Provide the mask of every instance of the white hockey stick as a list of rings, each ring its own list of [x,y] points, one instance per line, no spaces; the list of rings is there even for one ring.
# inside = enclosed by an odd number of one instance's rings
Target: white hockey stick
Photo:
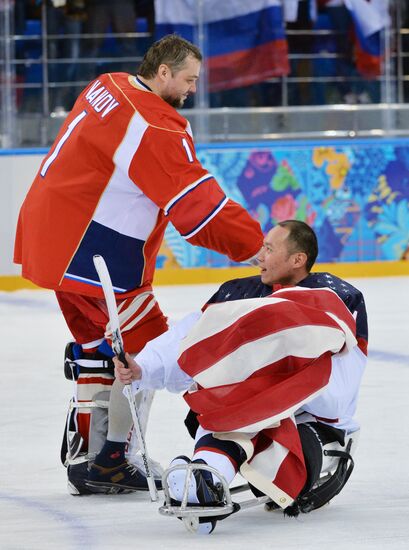
[[[115,297],[109,272],[103,257],[99,255],[93,255],[94,264],[100,280],[104,294],[107,306],[112,334],[112,349],[121,362],[128,367],[123,346],[122,336],[120,330],[119,318],[117,308]],[[152,501],[158,501],[158,495],[155,483],[151,473],[149,457],[147,451],[140,420],[136,409],[133,395],[131,385],[125,385],[125,390],[131,412],[135,430],[139,445],[145,469],[150,496]]]

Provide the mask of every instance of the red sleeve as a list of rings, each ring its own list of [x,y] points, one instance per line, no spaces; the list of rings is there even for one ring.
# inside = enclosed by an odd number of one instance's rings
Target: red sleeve
[[[193,141],[187,133],[170,131],[150,127],[146,132],[132,161],[129,172],[131,178],[144,194],[163,210],[165,214],[182,236],[191,243],[225,254],[235,261],[244,261],[255,255],[262,247],[263,237],[259,224],[238,204],[228,199],[214,177],[203,168],[196,156]]]
[[[263,235],[259,223],[252,218],[246,210],[232,200],[228,200],[226,204],[218,214],[213,218],[195,235],[187,240],[192,244],[215,250],[226,255],[233,260],[239,262],[247,260],[251,258],[257,254],[261,248],[263,243]]]
[[[149,198],[166,213],[168,208],[177,200],[179,195],[189,193],[190,186],[195,186],[201,179],[208,177],[208,172],[202,166],[196,157],[193,142],[188,134],[182,131],[173,131],[150,126],[145,132],[129,167],[129,176],[143,192]]]

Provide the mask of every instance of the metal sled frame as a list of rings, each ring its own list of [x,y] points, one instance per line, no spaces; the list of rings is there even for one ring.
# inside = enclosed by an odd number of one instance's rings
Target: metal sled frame
[[[268,496],[257,497],[238,503],[232,502],[232,495],[250,489],[247,484],[234,488],[230,488],[224,476],[214,468],[204,464],[191,463],[189,464],[181,464],[170,467],[164,473],[162,477],[162,484],[165,497],[165,504],[159,508],[159,513],[166,516],[173,516],[181,519],[186,529],[190,532],[196,532],[200,523],[207,520],[221,520],[242,509],[247,508],[266,503],[272,501]],[[195,470],[205,470],[213,474],[216,480],[217,478],[223,489],[223,500],[220,506],[203,506],[187,503],[191,478]],[[170,474],[176,470],[185,470],[186,474],[182,499],[181,503],[176,505],[170,494],[168,479]]]

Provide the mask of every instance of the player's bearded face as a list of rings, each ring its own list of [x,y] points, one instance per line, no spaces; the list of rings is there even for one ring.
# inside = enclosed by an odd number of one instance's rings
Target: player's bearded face
[[[196,92],[196,83],[199,76],[200,68],[200,62],[194,58],[188,56],[184,68],[175,73],[171,73],[164,89],[161,95],[164,100],[172,106],[176,108],[181,108],[188,96]]]
[[[182,96],[170,95],[164,95],[163,98],[165,101],[173,107],[177,109],[182,107],[185,101],[186,97]]]

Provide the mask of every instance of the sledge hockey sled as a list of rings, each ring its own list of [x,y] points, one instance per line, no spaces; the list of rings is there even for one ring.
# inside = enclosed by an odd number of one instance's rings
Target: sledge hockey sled
[[[180,464],[172,466],[165,471],[162,478],[162,483],[165,499],[164,505],[159,508],[159,513],[165,516],[172,516],[181,519],[185,527],[189,532],[196,533],[201,523],[214,522],[222,520],[243,509],[271,502],[270,498],[266,496],[256,497],[240,502],[232,502],[232,495],[249,490],[249,486],[247,484],[237,487],[229,488],[228,484],[223,475],[215,469],[205,464],[192,463],[188,464]],[[208,471],[212,473],[221,495],[220,502],[215,505],[209,506],[193,505],[187,502],[190,484],[194,471],[199,469]],[[182,501],[175,501],[171,496],[169,486],[169,475],[176,470],[185,470],[186,472]]]
[[[162,482],[165,498],[165,504],[159,508],[159,513],[166,516],[172,516],[181,519],[188,532],[197,533],[201,523],[211,522],[214,528],[216,522],[224,519],[241,510],[264,504],[267,511],[281,510],[277,504],[265,495],[256,496],[259,492],[247,484],[229,488],[228,484],[223,475],[215,469],[205,464],[190,463],[175,465],[167,469],[162,476]],[[354,467],[354,463],[351,453],[357,433],[354,438],[350,436],[345,446],[345,450],[324,450],[324,455],[338,459],[337,464],[333,470],[324,474],[317,480],[312,489],[303,493],[288,507],[283,511],[286,516],[296,516],[300,513],[308,513],[327,504],[340,492],[347,482]],[[217,505],[207,506],[193,505],[187,502],[190,484],[193,474],[196,469],[206,470],[212,473],[221,496]],[[170,493],[169,484],[169,476],[176,470],[186,470],[182,501],[174,501]],[[253,498],[240,502],[233,502],[232,495],[252,490]]]

